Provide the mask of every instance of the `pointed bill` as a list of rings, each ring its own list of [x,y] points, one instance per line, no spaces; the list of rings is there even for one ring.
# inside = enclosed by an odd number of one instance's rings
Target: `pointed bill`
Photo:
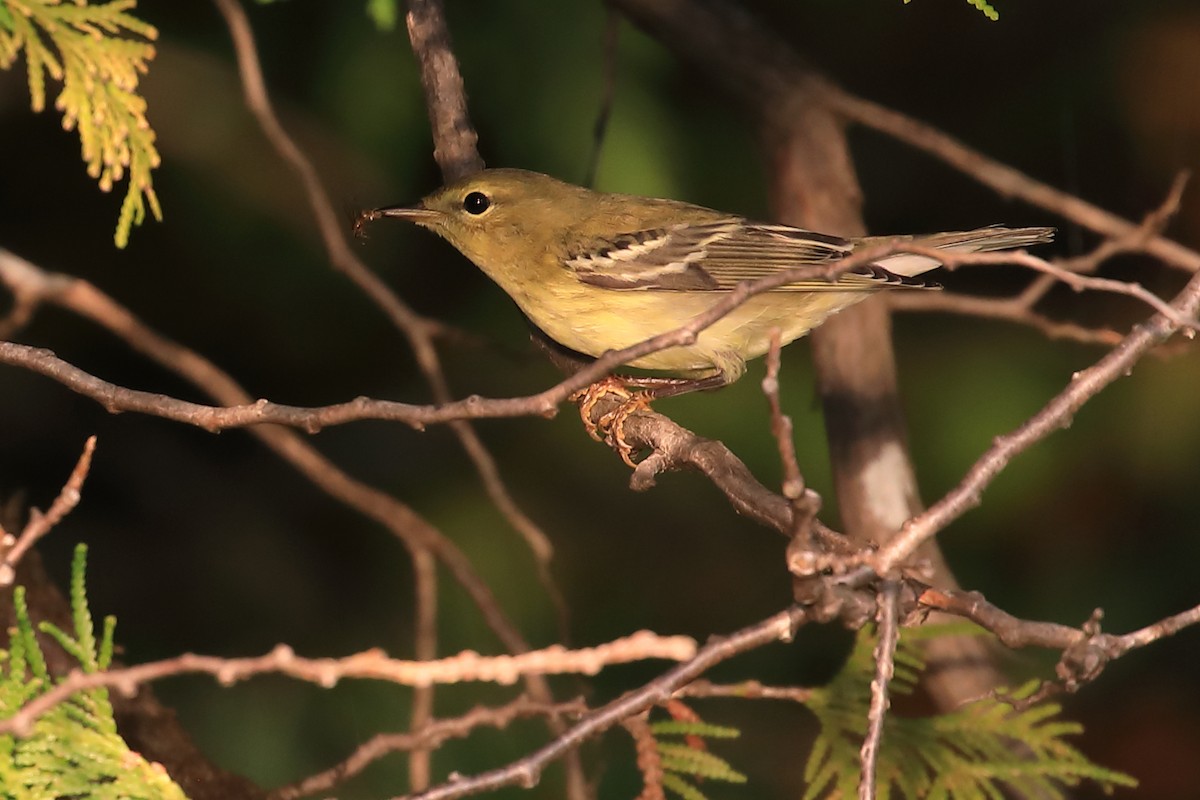
[[[432,223],[443,216],[442,212],[433,210],[418,206],[407,207],[403,206],[394,206],[367,210],[360,212],[355,220],[353,228],[356,237],[364,237],[366,224],[384,217],[391,217],[403,219],[422,226]]]

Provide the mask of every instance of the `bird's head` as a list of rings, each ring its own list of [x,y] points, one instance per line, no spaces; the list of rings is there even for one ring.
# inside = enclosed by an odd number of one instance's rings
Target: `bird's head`
[[[515,169],[492,169],[478,172],[443,187],[427,196],[414,206],[381,208],[366,212],[360,217],[360,223],[383,217],[401,218],[431,230],[444,238],[471,260],[487,271],[546,251],[561,233],[588,211],[587,190],[539,173]]]

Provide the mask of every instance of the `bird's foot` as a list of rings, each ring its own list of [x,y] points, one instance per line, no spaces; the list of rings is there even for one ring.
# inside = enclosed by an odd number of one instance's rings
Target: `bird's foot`
[[[649,410],[652,392],[631,390],[629,381],[619,376],[609,376],[571,395],[569,399],[578,403],[580,415],[585,429],[594,440],[607,442],[631,468],[637,466],[633,457],[637,450],[626,439],[624,428],[626,422],[637,410]],[[617,406],[593,421],[593,413],[597,404],[606,397],[614,395],[619,398]]]

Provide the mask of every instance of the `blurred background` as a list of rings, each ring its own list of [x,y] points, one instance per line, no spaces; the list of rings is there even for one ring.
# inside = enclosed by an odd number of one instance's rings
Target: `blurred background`
[[[158,55],[142,84],[164,162],[153,178],[166,218],[134,230],[128,250],[111,247],[120,196],[99,193],[55,113],[31,114],[23,64],[0,74],[0,245],[50,270],[86,277],[157,329],[227,368],[254,396],[297,405],[327,404],[363,395],[424,403],[429,395],[400,336],[374,306],[328,266],[297,181],[276,157],[243,107],[228,36],[211,3],[143,0],[136,12],[159,28]],[[383,530],[324,495],[241,430],[218,435],[134,414],[112,415],[41,376],[0,369],[0,495],[47,507],[93,432],[100,440],[82,504],[40,547],[52,572],[65,577],[75,542],[91,544],[90,593],[95,613],[116,613],[123,658],[132,663],[192,651],[249,656],[284,641],[306,656],[341,655],[377,645],[397,656],[411,655],[411,569],[403,548]],[[992,23],[964,2],[779,0],[753,4],[777,31],[846,88],[937,125],[987,154],[1131,220],[1159,205],[1177,171],[1200,167],[1200,6],[1153,0],[1135,4],[995,3],[1002,17]],[[1072,426],[1020,457],[940,540],[962,583],[1015,614],[1077,625],[1101,605],[1107,629],[1121,633],[1200,602],[1200,357],[1193,351],[1150,359],[1082,410]],[[479,422],[515,497],[556,543],[555,576],[571,607],[571,642],[591,645],[641,628],[705,637],[759,620],[790,602],[781,537],[738,517],[710,485],[694,475],[667,475],[647,494],[629,492],[627,467],[584,433],[571,407],[556,417]],[[311,156],[348,223],[359,209],[414,200],[439,184],[417,76],[404,31],[378,32],[356,4],[296,0],[249,8],[269,85],[285,124]],[[603,4],[449,1],[448,15],[486,162],[584,179],[603,88]],[[954,485],[995,436],[1014,428],[1103,352],[1007,324],[933,314],[897,317],[897,351],[916,467],[927,503]],[[621,25],[612,120],[601,156],[597,188],[680,198],[752,216],[764,216],[766,177],[751,124],[722,96],[637,29]],[[271,787],[329,766],[374,732],[405,727],[409,692],[386,686],[347,683],[331,691],[274,678],[224,689],[207,679],[178,679],[157,686],[215,761]],[[398,496],[464,548],[528,638],[539,647],[558,640],[554,609],[536,583],[531,555],[486,498],[470,464],[447,429],[363,422],[325,430],[311,441],[351,474]],[[1190,630],[1123,659],[1065,705],[1088,729],[1079,744],[1095,760],[1141,779],[1137,797],[1192,798],[1200,775],[1200,633]],[[454,392],[510,397],[557,382],[506,296],[445,244],[408,226],[377,223],[356,250],[416,310],[477,334],[485,344],[443,347]],[[866,130],[852,136],[873,233],[929,232],[997,223],[1061,227],[1052,255],[1084,253],[1096,238],[1043,211],[1006,201],[939,163]],[[751,776],[751,797],[793,797],[813,724],[801,708],[707,700],[705,718],[743,727],[743,739],[720,750]],[[661,402],[656,410],[731,447],[768,486],[779,480],[757,365],[732,388]],[[198,393],[73,315],[48,306],[19,336],[104,379],[199,401]],[[836,669],[849,641],[840,631],[818,630],[727,665],[713,677],[787,683],[819,682]],[[786,349],[782,384],[807,481],[826,498],[825,520],[838,524],[806,343]],[[472,773],[523,755],[545,738],[541,725],[532,722],[448,746],[434,768]],[[1133,301],[1055,291],[1044,307],[1052,317],[1125,329],[1147,313]],[[440,650],[501,651],[464,595],[444,578]],[[632,746],[618,733],[587,751],[607,798],[636,794]],[[375,766],[337,796],[367,799],[401,792],[405,759],[398,756]],[[1172,295],[1184,277],[1131,257],[1107,264],[1104,273]],[[1015,290],[1029,278],[1017,270],[943,276],[945,285],[988,294]],[[470,686],[440,691],[436,711],[445,717],[512,692]],[[618,668],[590,685],[596,703],[658,672],[646,665]],[[1169,234],[1200,248],[1200,204],[1190,192]],[[1050,674],[1053,657],[1024,651],[1008,659],[1015,675]],[[499,796],[558,796],[557,772],[534,791]],[[741,789],[710,785],[712,797],[746,796]]]

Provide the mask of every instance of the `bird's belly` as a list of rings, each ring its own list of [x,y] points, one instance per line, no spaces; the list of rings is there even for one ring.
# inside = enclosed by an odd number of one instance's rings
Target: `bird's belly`
[[[635,290],[597,291],[596,287],[566,287],[550,302],[534,302],[526,296],[516,300],[533,322],[551,338],[569,348],[596,358],[607,351],[625,348],[686,324],[728,296],[724,293]],[[784,345],[802,336],[834,312],[864,298],[867,292],[776,292],[754,296],[700,333],[694,343],[669,348],[631,361],[630,367],[696,376],[727,367],[731,357],[745,361],[763,355],[768,350],[773,329],[778,328]]]

